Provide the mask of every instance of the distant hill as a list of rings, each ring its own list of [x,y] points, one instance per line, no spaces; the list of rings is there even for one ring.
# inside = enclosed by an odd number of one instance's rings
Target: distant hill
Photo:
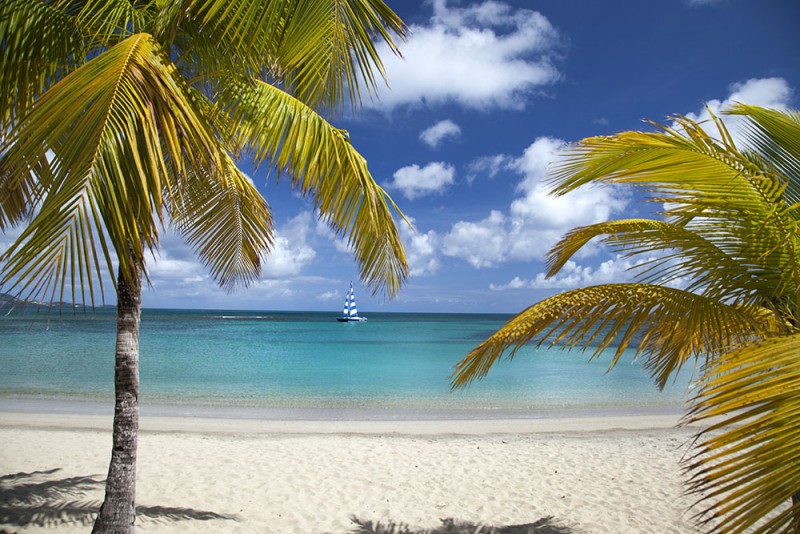
[[[7,293],[0,293],[0,306],[11,305],[21,302],[20,300]]]
[[[80,304],[74,304],[70,302],[56,302],[52,303],[40,301],[20,299],[10,294],[6,293],[0,292],[0,308],[6,308],[16,306],[40,306],[48,308],[60,308],[65,309],[74,307],[79,308],[84,307]],[[94,309],[105,308],[115,308],[115,306],[103,304],[104,305],[96,305]],[[87,309],[92,308],[91,305],[87,303]]]

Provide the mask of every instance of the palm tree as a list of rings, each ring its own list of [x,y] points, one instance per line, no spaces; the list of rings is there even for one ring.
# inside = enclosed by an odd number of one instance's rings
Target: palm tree
[[[22,225],[22,234],[1,258],[0,283],[28,298],[95,304],[104,295],[103,272],[115,277],[118,317],[115,381],[116,395],[112,453],[104,500],[94,531],[133,532],[138,411],[138,340],[142,284],[147,276],[145,255],[158,249],[160,228],[168,223],[188,241],[214,277],[228,291],[258,278],[263,257],[269,252],[274,232],[269,206],[235,163],[244,154],[289,176],[291,185],[313,201],[321,218],[348,241],[360,266],[362,280],[375,291],[394,296],[408,275],[402,245],[392,217],[393,202],[371,177],[365,159],[352,147],[347,133],[334,127],[319,113],[336,114],[346,102],[358,105],[361,87],[371,92],[384,74],[373,39],[385,41],[397,53],[393,36],[404,37],[405,25],[381,0],[17,0],[5,0],[0,17],[0,231]]]
[[[798,530],[800,477],[798,417],[800,413],[800,232],[800,114],[737,104],[728,112],[744,121],[749,150],[739,150],[723,123],[712,115],[715,137],[695,121],[678,116],[671,127],[656,125],[656,132],[624,132],[612,136],[588,138],[569,149],[553,174],[553,193],[562,195],[586,185],[626,184],[649,194],[649,200],[663,205],[662,218],[614,220],[573,229],[548,253],[547,274],[553,276],[590,240],[597,237],[622,256],[636,260],[634,282],[601,285],[570,290],[545,299],[522,311],[459,362],[452,380],[456,388],[484,375],[505,352],[510,358],[527,344],[558,343],[591,351],[594,358],[607,349],[613,350],[612,368],[628,346],[634,347],[661,388],[689,361],[700,362],[699,389],[685,420],[706,422],[693,455],[687,461],[689,487],[703,507],[698,517],[708,529],[723,532],[781,532]]]

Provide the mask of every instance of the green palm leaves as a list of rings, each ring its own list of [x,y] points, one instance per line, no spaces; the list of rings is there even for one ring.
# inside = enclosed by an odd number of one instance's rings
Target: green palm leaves
[[[486,374],[492,364],[509,349],[512,357],[525,343],[558,343],[591,350],[596,354],[615,346],[614,366],[628,346],[634,346],[661,387],[690,359],[702,363],[700,394],[694,399],[688,421],[714,421],[703,434],[698,453],[688,464],[692,477],[689,487],[701,496],[708,527],[725,532],[742,532],[751,527],[761,532],[780,532],[798,525],[800,500],[791,501],[800,489],[798,415],[800,411],[798,292],[800,285],[797,194],[800,186],[800,115],[737,104],[729,113],[745,117],[750,151],[740,151],[722,122],[713,117],[715,136],[687,117],[677,117],[673,127],[658,126],[659,132],[625,132],[612,136],[585,139],[571,148],[553,175],[554,192],[561,195],[588,184],[626,184],[649,194],[649,199],[662,205],[662,220],[635,219],[604,222],[572,230],[549,252],[547,273],[554,276],[577,251],[596,237],[621,256],[631,258],[637,283],[610,284],[567,291],[530,306],[458,363],[452,382],[458,387]]]
[[[690,420],[709,424],[695,457],[688,459],[687,465],[692,475],[689,486],[707,508],[701,518],[720,532],[795,532],[798,520],[798,504],[796,496],[800,479],[800,463],[797,458],[800,442],[797,419],[800,408],[800,334],[771,337],[760,343],[726,354],[708,366],[703,376],[703,388],[689,415]]]
[[[222,100],[230,104],[225,114],[232,118],[235,125],[233,133],[236,142],[252,152],[257,162],[267,159],[278,169],[290,175],[294,188],[314,199],[321,216],[341,235],[347,236],[362,269],[362,279],[376,290],[383,284],[391,295],[399,288],[406,274],[403,249],[399,234],[392,220],[390,208],[398,208],[370,176],[366,161],[353,147],[346,132],[334,128],[300,101],[266,83],[242,81],[238,83],[229,82],[222,93]]]
[[[100,273],[118,263],[123,276],[144,263],[144,251],[157,249],[160,226],[169,222],[185,236],[218,281],[227,289],[256,278],[274,231],[268,205],[231,159],[243,149],[292,176],[292,184],[314,201],[323,219],[351,241],[365,281],[375,289],[395,294],[407,276],[405,257],[390,210],[397,208],[370,175],[366,163],[346,137],[315,112],[314,106],[332,107],[347,94],[357,99],[360,82],[374,85],[373,68],[383,72],[371,35],[379,35],[394,47],[390,34],[404,32],[402,22],[379,0],[320,1],[244,0],[235,3],[205,0],[131,2],[127,0],[10,0],[0,16],[0,50],[4,66],[0,75],[3,121],[0,150],[0,230],[28,221],[20,239],[4,255],[5,264],[0,282],[42,299],[78,301],[102,289]],[[297,91],[296,99],[277,86]]]
[[[191,100],[188,89],[160,48],[148,34],[139,34],[127,39],[73,72],[42,95],[8,140],[2,165],[3,181],[13,190],[14,182],[25,176],[32,196],[42,201],[38,211],[11,251],[6,277],[18,277],[35,293],[63,288],[64,267],[73,265],[91,287],[91,272],[100,270],[95,250],[88,246],[96,239],[107,261],[111,262],[106,238],[117,252],[122,272],[132,272],[131,263],[143,263],[142,249],[131,244],[142,243],[153,249],[157,244],[157,223],[163,212],[164,193],[177,187],[176,178],[187,174],[189,165],[197,172],[219,166],[223,156],[219,142],[211,135],[203,117]],[[5,218],[12,219],[18,213],[7,213]],[[118,253],[131,248],[131,254]],[[46,297],[64,297],[50,293]]]

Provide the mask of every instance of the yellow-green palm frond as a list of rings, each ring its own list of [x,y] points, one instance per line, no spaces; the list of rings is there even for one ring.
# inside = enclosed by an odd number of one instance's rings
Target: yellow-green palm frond
[[[365,87],[371,94],[376,86],[376,72],[385,80],[383,64],[376,50],[374,41],[377,37],[386,42],[394,53],[399,54],[399,50],[393,41],[392,33],[404,37],[405,27],[401,19],[381,0],[319,0],[300,2],[289,20],[281,44],[279,55],[281,66],[286,69],[288,91],[312,107],[322,106],[333,109],[348,93],[352,106],[358,105],[361,99],[360,88]]]
[[[594,358],[609,348],[615,349],[610,366],[615,365],[629,346],[636,346],[636,355],[644,355],[646,364],[661,388],[692,357],[713,355],[726,348],[743,345],[766,334],[765,317],[761,309],[727,305],[683,290],[644,284],[609,284],[566,291],[538,302],[512,318],[507,324],[473,350],[456,365],[452,383],[454,387],[465,386],[475,379],[485,376],[492,365],[509,349],[509,359],[526,344],[560,344],[568,348],[591,349]]]
[[[703,377],[704,386],[695,400],[687,421],[710,425],[702,432],[698,453],[685,463],[692,475],[690,486],[705,508],[702,516],[715,531],[729,533],[752,532],[767,533],[788,532],[791,523],[800,512],[800,502],[791,507],[791,498],[800,488],[800,463],[796,460],[800,445],[800,427],[796,424],[800,411],[800,333],[789,336],[773,337],[757,344],[731,352],[709,362]]]
[[[39,98],[31,112],[11,132],[3,148],[2,175],[10,184],[36,181],[29,204],[41,199],[41,207],[14,246],[6,252],[2,283],[13,283],[24,292],[62,300],[67,284],[78,298],[93,288],[92,272],[100,272],[97,243],[111,270],[109,241],[115,249],[122,273],[133,273],[132,267],[143,263],[142,245],[152,248],[157,245],[157,226],[163,210],[163,193],[172,189],[178,177],[185,176],[191,168],[201,175],[203,169],[220,165],[220,147],[184,83],[156,42],[146,34],[136,34],[66,76]],[[47,159],[52,177],[37,173]]]
[[[730,267],[730,261],[740,262],[750,276],[749,284],[738,287],[746,278],[738,277],[726,282],[727,271],[719,269],[712,262],[691,264],[692,250],[681,248],[684,239],[676,233],[676,258],[689,261],[687,269],[706,267],[709,271],[700,277],[692,287],[710,296],[725,298],[728,293],[724,285],[736,292],[750,295],[751,302],[761,302],[794,292],[800,284],[800,262],[796,256],[799,212],[796,205],[786,201],[787,179],[766,166],[752,153],[739,151],[721,121],[712,116],[717,131],[715,137],[706,132],[701,125],[687,118],[677,117],[675,128],[660,127],[660,132],[625,132],[608,137],[589,138],[575,146],[554,174],[554,192],[561,195],[589,183],[620,183],[633,185],[653,194],[652,201],[666,203],[664,215],[672,225],[683,226],[729,258],[724,267]],[[633,241],[637,234],[628,234]],[[703,256],[707,250],[697,250]],[[622,247],[632,246],[628,241]]]
[[[704,218],[681,224],[649,219],[628,219],[602,222],[570,230],[550,251],[547,258],[547,276],[554,276],[568,260],[591,240],[597,237],[614,252],[634,260],[642,259],[632,267],[639,282],[666,285],[682,279],[686,290],[726,302],[762,304],[785,292],[784,282],[791,284],[793,279],[785,277],[786,265],[789,260],[788,248],[771,225],[764,223],[757,225],[744,216],[729,219]]]
[[[268,205],[251,181],[227,157],[223,167],[203,176],[197,176],[191,173],[185,185],[171,196],[175,200],[170,207],[172,224],[194,249],[212,275],[227,292],[233,290],[238,283],[245,285],[257,279],[261,272],[262,257],[272,244],[273,222]]]
[[[712,199],[724,196],[728,202],[733,201],[747,205],[761,202],[747,181],[751,174],[745,171],[749,162],[735,147],[722,122],[714,118],[721,141],[705,131],[700,124],[682,117],[675,117],[676,129],[650,123],[661,130],[656,132],[623,132],[610,136],[587,138],[565,150],[565,159],[552,172],[553,194],[562,195],[589,183],[616,183],[633,185],[654,193],[659,197],[657,201],[667,200],[696,202],[698,193]]]
[[[240,63],[239,75],[250,69],[255,76],[268,75],[285,83],[285,89],[313,108],[323,107],[334,109],[348,98],[354,103],[360,101],[360,87],[364,84],[370,92],[376,85],[375,72],[384,77],[383,65],[375,47],[374,39],[385,41],[395,53],[399,52],[392,35],[405,36],[405,24],[382,0],[279,0],[268,2],[257,0],[241,0],[235,3],[224,0],[189,0],[190,8],[183,11],[191,14],[204,32],[217,36],[217,42],[226,44],[225,52]]]
[[[294,0],[277,0],[266,2],[259,0],[243,0],[236,2],[224,0],[184,0],[181,15],[192,20],[205,32],[215,36],[217,41],[224,51],[241,61],[246,68],[272,62],[275,55],[288,18],[298,2]],[[175,21],[180,25],[185,21]],[[254,54],[261,55],[260,60]]]
[[[107,46],[111,46],[125,39],[131,35],[142,31],[149,26],[149,22],[153,15],[154,0],[55,0],[65,9],[74,13],[81,26],[87,29],[92,43]]]
[[[785,195],[789,204],[794,205],[800,202],[800,111],[796,110],[781,111],[736,103],[726,114],[745,116],[745,134],[749,145],[762,157],[761,162],[768,162],[769,168],[774,170],[776,176],[784,182],[787,188]]]
[[[173,61],[195,87],[209,94],[213,94],[215,81],[230,76],[250,76],[259,77],[272,75],[278,43],[286,16],[285,12],[292,2],[266,2],[245,0],[241,2],[219,2],[215,0],[184,0],[175,2],[163,2],[159,4],[151,23],[154,36],[165,48],[169,48]]]
[[[408,268],[400,236],[392,218],[392,209],[402,215],[385,191],[375,182],[369,171],[365,160],[350,143],[346,133],[335,128],[303,103],[277,88],[263,82],[247,83],[231,84],[219,100],[229,104],[227,111],[236,127],[235,137],[252,151],[257,162],[267,160],[279,170],[287,172],[291,177],[293,186],[305,196],[312,199],[321,216],[339,235],[347,237],[361,269],[361,279],[375,291],[384,290],[390,296],[397,292],[408,275]]]
[[[149,13],[146,6],[139,7],[129,0],[5,0],[0,11],[0,71],[0,106],[3,122],[0,129],[3,133],[22,116],[45,90],[101,50],[129,36],[133,28],[144,26]]]
[[[60,8],[58,3],[39,0],[7,0],[0,11],[0,97],[0,110],[2,122],[0,126],[0,137],[5,136],[8,129],[19,117],[23,116],[49,84],[74,68],[86,53],[84,41],[86,37],[75,16]]]

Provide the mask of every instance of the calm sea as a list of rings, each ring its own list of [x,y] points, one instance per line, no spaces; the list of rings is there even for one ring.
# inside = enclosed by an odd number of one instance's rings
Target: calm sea
[[[272,312],[147,309],[142,314],[140,346],[141,397],[143,413],[187,414],[231,414],[240,416],[290,418],[475,417],[537,416],[565,411],[647,413],[654,411],[680,411],[688,394],[689,371],[664,391],[659,392],[642,366],[627,357],[611,372],[607,374],[608,356],[588,363],[588,353],[529,347],[521,351],[514,360],[497,363],[488,376],[464,391],[451,392],[448,381],[456,362],[506,321],[507,315],[371,313],[367,324],[336,323],[334,313]],[[116,315],[112,308],[83,314],[19,311],[0,317],[0,409],[15,409],[39,403],[69,411],[112,410]]]

